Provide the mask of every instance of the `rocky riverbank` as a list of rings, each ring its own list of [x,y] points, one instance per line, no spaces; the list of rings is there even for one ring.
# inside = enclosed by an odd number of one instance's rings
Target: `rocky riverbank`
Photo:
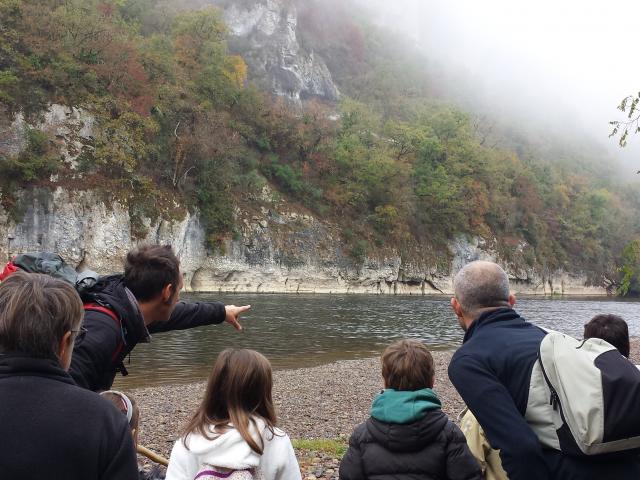
[[[382,388],[379,358],[342,361],[310,368],[276,371],[274,375],[274,396],[280,425],[292,439],[338,439],[337,444],[346,443],[355,425],[366,419],[373,396]],[[140,443],[168,457],[173,444],[186,420],[198,406],[204,391],[205,383],[144,388],[132,391],[140,406],[141,414]],[[303,446],[296,449],[305,478],[337,478],[339,458],[334,449],[314,448],[314,442],[302,442]],[[437,367],[436,389],[442,400],[445,412],[455,416],[462,408],[462,402],[447,378],[446,370],[452,351],[434,351],[434,357]]]
[[[367,419],[372,398],[382,387],[379,358],[342,361],[310,368],[276,371],[274,375],[274,400],[276,404],[280,426],[294,439],[338,439],[328,448],[321,447],[319,442],[296,442],[296,448],[304,478],[309,480],[337,478],[341,450],[339,446],[345,444],[355,425]],[[201,399],[205,384],[201,382],[187,385],[176,385],[138,389],[131,392],[139,402],[141,413],[140,443],[168,457],[173,444],[186,420],[196,409]],[[434,388],[441,399],[444,412],[454,419],[465,406],[448,379],[446,369],[454,351],[434,351],[433,355],[436,366],[436,380]],[[631,342],[632,362],[640,364],[640,338]]]

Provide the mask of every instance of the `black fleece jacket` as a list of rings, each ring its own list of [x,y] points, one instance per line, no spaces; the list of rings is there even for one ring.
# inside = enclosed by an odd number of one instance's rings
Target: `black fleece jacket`
[[[372,417],[356,428],[349,441],[349,448],[340,464],[340,480],[482,480],[482,475],[477,462],[469,450],[464,436],[458,427],[450,421],[440,409],[427,412],[425,416],[415,422],[407,424],[386,423]]]
[[[125,416],[97,394],[78,387],[67,373],[63,371],[56,360],[32,358],[21,354],[0,354],[0,436],[3,440],[0,450],[0,478],[8,480],[39,480],[43,479],[86,480],[136,480],[138,476],[136,457],[131,434]]]
[[[543,449],[537,437],[524,418],[528,398],[531,375],[545,331],[526,321],[511,308],[501,308],[481,314],[471,325],[465,335],[463,344],[455,353],[450,363],[448,371],[451,381],[484,430],[492,447],[500,450],[503,467],[511,480],[599,480],[603,478],[615,478],[619,480],[640,479],[640,463],[637,454],[623,454],[614,456],[572,457],[552,449]]]
[[[105,313],[94,311],[85,311],[83,327],[87,330],[86,335],[77,341],[73,353],[70,374],[79,386],[95,391],[107,390],[111,388],[119,365],[138,343],[149,341],[149,334],[175,330],[179,330],[220,323],[225,320],[225,308],[222,303],[210,302],[178,303],[168,322],[156,322],[145,327],[144,322],[135,302],[130,299],[125,288],[124,278],[121,274],[101,278],[91,292],[92,299],[116,313],[120,321],[120,325],[111,317]]]

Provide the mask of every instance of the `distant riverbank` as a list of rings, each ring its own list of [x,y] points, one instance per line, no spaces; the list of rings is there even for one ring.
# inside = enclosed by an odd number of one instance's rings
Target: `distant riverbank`
[[[439,284],[414,281],[409,282],[387,281],[364,282],[360,284],[342,284],[336,280],[324,283],[291,284],[283,283],[261,283],[257,285],[250,283],[236,283],[227,281],[213,282],[185,289],[186,293],[203,294],[282,294],[355,295],[422,296],[426,297],[449,296],[453,295],[452,285],[453,277]],[[603,286],[587,286],[577,282],[561,286],[562,288],[553,290],[543,284],[517,286],[513,293],[517,295],[545,298],[580,297],[588,297],[599,298],[612,296]]]

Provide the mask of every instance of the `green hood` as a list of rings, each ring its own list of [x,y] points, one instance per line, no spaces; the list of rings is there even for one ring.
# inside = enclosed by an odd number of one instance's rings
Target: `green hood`
[[[393,389],[386,389],[376,396],[372,404],[370,415],[374,418],[385,423],[404,424],[411,423],[420,419],[429,411],[433,410],[437,410],[441,408],[441,402],[433,390],[429,388],[415,391],[397,391]]]

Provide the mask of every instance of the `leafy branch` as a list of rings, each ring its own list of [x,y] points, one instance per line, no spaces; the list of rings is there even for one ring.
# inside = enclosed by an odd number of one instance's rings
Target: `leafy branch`
[[[609,124],[613,127],[609,137],[620,135],[618,142],[621,147],[625,147],[627,144],[627,140],[630,133],[640,133],[640,91],[636,96],[632,95],[625,97],[617,108],[624,113],[626,113],[626,120],[618,121],[610,121]]]

